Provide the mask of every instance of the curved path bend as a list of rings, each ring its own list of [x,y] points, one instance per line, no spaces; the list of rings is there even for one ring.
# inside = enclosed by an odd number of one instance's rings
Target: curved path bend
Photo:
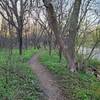
[[[63,94],[59,88],[57,87],[59,87],[57,83],[54,79],[51,73],[42,65],[40,63],[38,59],[38,55],[34,55],[29,62],[30,65],[32,70],[33,70],[33,71],[37,76],[39,80],[40,84],[40,86],[42,90],[46,96],[47,99],[45,100],[68,100],[64,98]]]

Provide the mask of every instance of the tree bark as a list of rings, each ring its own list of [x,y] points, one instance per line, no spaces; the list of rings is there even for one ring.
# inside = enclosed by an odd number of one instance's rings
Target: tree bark
[[[22,55],[22,47],[23,43],[22,38],[22,29],[18,29],[17,32],[19,33],[17,33],[19,45],[19,55]]]
[[[77,34],[77,31],[78,17],[81,3],[81,0],[75,0],[73,11],[70,19],[70,26],[69,31],[68,42],[66,46],[65,46],[64,42],[61,37],[61,33],[59,23],[58,25],[56,14],[54,10],[53,6],[50,0],[43,0],[44,4],[46,8],[46,11],[48,15],[48,23],[50,27],[54,33],[57,41],[57,43],[62,51],[64,56],[68,62],[68,66],[73,73],[75,71],[77,66],[76,66],[75,51],[75,38]]]
[[[22,43],[23,45],[22,40],[22,33],[19,38],[19,54],[22,55]]]

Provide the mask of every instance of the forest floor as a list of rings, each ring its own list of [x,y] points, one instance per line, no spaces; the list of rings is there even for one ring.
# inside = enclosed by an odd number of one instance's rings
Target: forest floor
[[[41,100],[42,96],[42,91],[41,91],[39,86],[39,82],[36,76],[31,69],[30,67],[29,69],[29,64],[27,62],[31,59],[32,55],[36,53],[37,51],[36,49],[32,48],[30,50],[30,48],[26,50],[23,50],[23,55],[21,56],[20,57],[18,49],[13,49],[12,54],[11,56],[11,51],[10,53],[9,49],[5,48],[0,48],[0,100]]]
[[[33,56],[29,62],[29,64],[30,64],[33,71],[37,76],[40,82],[40,86],[42,90],[44,93],[44,95],[45,99],[50,100],[67,100],[67,98],[65,99],[64,95],[63,97],[63,93],[60,89],[59,86],[55,80],[54,77],[50,72],[51,71],[47,71],[49,70],[47,69],[41,64],[40,63],[38,59],[39,54],[37,54]]]
[[[70,98],[67,100],[100,100],[100,80],[98,80],[95,76],[90,73],[80,72],[71,73],[67,68],[67,63],[63,56],[62,59],[59,63],[59,58],[58,51],[52,50],[51,56],[50,54],[49,56],[48,50],[43,50],[39,57],[39,62],[52,73],[53,77],[57,78],[56,79],[57,84],[59,84],[59,88],[63,91],[64,96],[66,96],[66,98]],[[100,66],[100,62],[99,62],[96,60],[91,60],[90,62],[89,60],[89,65],[94,65],[99,67]]]

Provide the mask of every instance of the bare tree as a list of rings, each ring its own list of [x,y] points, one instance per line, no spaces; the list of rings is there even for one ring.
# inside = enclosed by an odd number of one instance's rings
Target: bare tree
[[[8,23],[12,25],[14,27],[15,27],[18,39],[19,45],[19,53],[21,56],[22,52],[22,37],[23,27],[26,22],[26,16],[30,9],[31,2],[29,2],[33,0],[28,1],[30,0],[0,0],[0,10],[1,8],[0,13],[7,22],[8,20]]]
[[[61,37],[61,33],[60,28],[58,24],[58,23],[55,11],[54,12],[54,8],[51,2],[51,0],[43,0],[44,4],[45,5],[48,16],[48,21],[50,26],[54,33],[58,44],[62,50],[64,55],[66,59],[67,61],[68,59],[69,64],[70,65],[68,65],[70,69],[72,72],[76,70],[76,64],[75,53],[74,55],[75,51],[75,39],[78,29],[77,31],[78,18],[81,4],[81,0],[75,0],[73,9],[70,19],[70,24],[69,28],[68,41],[66,47],[64,46],[64,42]]]

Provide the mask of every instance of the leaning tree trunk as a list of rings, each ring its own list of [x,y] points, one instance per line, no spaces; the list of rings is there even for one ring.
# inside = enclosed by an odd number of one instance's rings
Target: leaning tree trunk
[[[64,57],[65,57],[69,64],[68,65],[70,69],[72,72],[75,71],[77,66],[76,66],[75,51],[75,40],[77,32],[77,28],[78,20],[79,16],[78,18],[81,2],[81,0],[75,0],[73,11],[70,18],[70,24],[69,31],[68,42],[66,46],[66,48],[64,42],[61,37],[61,33],[60,28],[58,24],[56,14],[54,10],[53,6],[50,0],[43,0],[44,4],[46,8],[46,11],[48,15],[48,22],[50,27],[54,33],[58,44],[60,48],[63,52]]]

